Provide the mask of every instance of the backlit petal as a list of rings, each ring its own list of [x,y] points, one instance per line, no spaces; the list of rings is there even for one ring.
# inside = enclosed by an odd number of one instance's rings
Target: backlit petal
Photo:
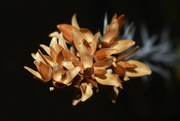
[[[80,29],[79,25],[77,21],[76,15],[75,13],[72,17],[71,22],[72,26],[73,26],[78,29]]]
[[[39,72],[32,69],[26,66],[24,66],[24,68],[34,75],[34,76],[43,81],[44,81],[44,80]],[[46,81],[45,80],[45,82],[46,82]]]
[[[103,76],[99,76],[101,77],[96,76],[95,78],[97,82],[103,85],[106,85],[118,87],[121,86],[121,82],[113,75],[115,74],[107,73]]]
[[[120,40],[118,41],[110,47],[113,49],[116,49],[117,51],[117,52],[113,54],[117,54],[126,50],[135,44],[135,41],[131,40]]]
[[[83,38],[84,40],[82,33],[79,31],[75,29],[73,29],[73,34],[74,44],[79,53],[82,64],[83,63],[85,68],[90,67],[91,67],[93,63],[93,58],[91,54],[90,56],[90,54],[86,48],[83,43]]]
[[[142,76],[149,75],[152,73],[151,69],[149,67],[143,63],[136,60],[128,60],[127,62],[131,64],[134,64],[138,67],[132,70],[133,69],[127,69],[126,72],[127,76],[132,77],[138,77]]]

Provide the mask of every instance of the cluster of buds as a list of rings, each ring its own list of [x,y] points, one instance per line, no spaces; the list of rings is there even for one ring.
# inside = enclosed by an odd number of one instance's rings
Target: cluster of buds
[[[126,50],[135,45],[135,41],[131,40],[118,40],[119,33],[124,23],[125,19],[124,15],[117,16],[115,13],[110,22],[107,26],[104,34],[102,35],[98,32],[94,34],[87,28],[81,28],[78,23],[76,18],[76,14],[74,14],[71,20],[71,24],[57,24],[57,31],[50,33],[49,36],[51,39],[49,46],[43,45],[45,44],[40,44],[40,47],[44,50],[45,54],[39,49],[36,53],[31,54],[34,59],[34,63],[38,71],[26,66],[23,67],[35,76],[35,77],[43,82],[52,82],[53,87],[50,87],[50,91],[56,88],[63,88],[67,86],[74,86],[77,90],[71,105],[76,105],[80,102],[84,102],[92,96],[94,92],[98,92],[100,84],[108,87],[107,90],[109,95],[112,102],[115,103],[120,89],[124,89],[123,88],[122,82],[129,80],[130,78],[139,77],[151,74],[151,70],[148,66],[141,62],[136,60],[126,60],[125,58],[129,56],[138,50],[139,46],[135,46],[131,51],[127,52]]]

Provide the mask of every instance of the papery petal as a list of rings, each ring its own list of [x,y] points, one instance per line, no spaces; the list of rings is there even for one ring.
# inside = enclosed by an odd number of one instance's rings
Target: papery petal
[[[42,76],[44,80],[44,81],[48,81],[52,79],[52,67],[49,65],[43,64],[45,63],[35,61],[34,63],[38,69],[39,72]]]
[[[51,33],[50,32],[49,37],[53,37],[52,38],[54,37],[59,38],[60,34],[58,31],[55,31]]]
[[[62,77],[64,76],[65,72],[62,66],[61,66],[56,63],[54,64],[53,73],[53,80],[55,80],[57,82],[61,82]]]
[[[111,23],[108,27],[105,34],[104,35],[102,39],[102,42],[106,42],[110,44],[113,44],[118,35],[119,27],[118,23],[116,22],[118,21],[115,21]]]
[[[97,45],[99,40],[98,40],[100,36],[100,32],[99,32],[95,34],[91,43],[90,42],[91,50],[92,50],[91,55],[94,55],[95,51],[96,53]]]
[[[57,42],[57,38],[53,37],[50,42],[50,43],[49,47],[54,49],[56,51],[54,52],[60,53],[58,52],[62,50],[62,47],[59,47],[58,43]]]
[[[47,46],[43,44],[40,44],[40,47],[43,48],[44,51],[49,55],[50,55],[50,48]]]
[[[79,25],[77,21],[76,15],[75,13],[72,17],[71,22],[72,26],[73,26],[78,29],[80,29]]]
[[[128,60],[127,62],[131,64],[135,64],[137,67],[134,69],[127,69],[126,72],[127,76],[132,77],[138,77],[142,76],[149,75],[152,73],[151,69],[146,65],[143,63],[139,61],[133,60]]]
[[[96,81],[101,84],[104,85],[114,86],[117,87],[121,86],[121,82],[116,78],[114,74],[109,73],[105,73],[107,74],[104,74],[104,76],[100,76],[99,78],[99,76],[95,76]]]
[[[62,63],[62,67],[63,65],[66,69],[70,70],[68,69],[73,69],[74,67],[73,63],[71,62],[73,61],[63,61]]]
[[[36,53],[31,53],[32,58],[36,60]]]
[[[38,51],[37,51],[35,55],[36,56],[32,58],[35,58],[36,61],[40,62],[40,61],[44,63],[46,63]]]
[[[139,48],[139,46],[136,46],[133,50],[127,53],[123,54],[116,58],[118,59],[116,60],[117,62],[123,60],[125,59],[123,58],[125,58],[136,52]]]
[[[93,63],[93,58],[91,54],[90,56],[90,54],[84,45],[83,42],[84,37],[83,36],[81,32],[75,29],[73,29],[73,36],[74,44],[80,55],[81,62],[83,63],[85,68],[90,67],[91,67]]]
[[[121,65],[117,64],[116,63],[116,67],[115,65],[113,69],[114,71],[114,72],[120,76],[124,76],[126,72],[125,67],[124,69]]]
[[[133,69],[137,67],[135,64],[131,64],[125,61],[120,61],[115,64],[120,65],[124,68],[129,69]]]
[[[80,67],[76,67],[67,71],[66,72],[67,79],[63,81],[65,84],[71,84],[74,77],[78,74],[81,69]]]
[[[34,75],[34,76],[43,81],[44,81],[44,80],[39,72],[32,69],[26,66],[24,66],[24,68]]]
[[[50,51],[51,57],[54,63],[55,62],[57,61],[57,57],[58,53],[53,49],[55,48],[50,47]],[[60,51],[59,53],[61,53]]]
[[[112,49],[116,49],[117,51],[117,52],[113,54],[117,54],[126,50],[135,44],[135,41],[131,40],[120,40],[118,41],[111,46]]]
[[[106,59],[107,58],[111,55],[117,52],[117,50],[115,49],[107,48],[103,48],[103,49],[96,51],[95,55],[94,53],[94,58],[96,61],[100,61]]]
[[[53,62],[49,56],[47,56],[43,55],[41,51],[39,49],[38,52],[40,56],[41,56],[44,61],[44,63],[45,63],[51,66],[52,68],[53,66]]]
[[[64,50],[65,49],[67,51],[69,51],[67,46],[66,43],[65,37],[64,39],[62,32],[59,36],[58,40],[58,44],[62,46]]]
[[[58,24],[57,26],[58,30],[62,32],[64,37],[65,37],[65,40],[66,38],[68,42],[71,43],[72,43],[73,39],[72,33],[72,29],[74,29],[76,28],[69,24]]]
[[[110,67],[114,61],[114,57],[110,57],[112,58],[103,59],[105,60],[95,62],[93,65],[94,68],[100,68],[104,69]]]
[[[122,15],[120,15],[117,19],[119,27],[120,30],[123,26],[125,21],[125,17],[123,13]]]
[[[93,37],[94,37],[92,33],[89,29],[85,28],[81,28],[80,30],[81,34],[82,32],[85,38],[84,39],[89,43],[91,43],[93,39]]]
[[[90,98],[93,94],[92,86],[91,86],[86,83],[82,83],[80,87],[80,89],[82,93],[81,101],[83,102]],[[83,89],[84,87],[85,89],[86,90]]]

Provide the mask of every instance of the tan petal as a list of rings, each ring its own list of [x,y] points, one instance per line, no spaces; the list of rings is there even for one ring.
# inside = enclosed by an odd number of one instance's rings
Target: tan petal
[[[77,21],[76,15],[75,13],[72,17],[71,22],[72,26],[73,26],[78,29],[80,29],[79,25]]]
[[[76,28],[69,24],[58,24],[57,27],[59,31],[63,33],[63,35],[65,38],[65,40],[66,38],[68,42],[72,43],[73,38],[72,33],[72,29],[74,29]]]
[[[70,70],[68,69],[73,69],[74,67],[73,63],[71,62],[73,61],[63,61],[62,63],[62,67],[63,65],[66,69]]]
[[[47,46],[43,44],[40,44],[40,47],[43,48],[44,51],[49,55],[50,55],[50,48]]]
[[[136,46],[134,49],[127,53],[123,54],[116,58],[118,59],[116,60],[117,62],[123,60],[125,59],[123,58],[125,58],[136,52],[139,48],[139,46]]]
[[[55,31],[51,33],[50,32],[49,37],[54,37],[59,38],[60,34],[58,31]]]
[[[86,48],[83,43],[83,36],[81,32],[75,29],[73,29],[73,36],[74,44],[79,53],[81,61],[83,64],[85,68],[90,67],[92,67],[93,61],[93,56],[91,55],[90,54]]]
[[[86,90],[81,92],[83,93],[82,94],[81,101],[83,102],[90,98],[93,94],[92,86],[88,85],[86,85]],[[86,84],[84,83],[81,84],[84,86],[83,84]],[[80,89],[82,90],[82,88]]]
[[[35,57],[34,57],[36,61],[40,62],[40,61],[44,63],[46,63],[38,51],[35,55]]]
[[[113,44],[118,35],[119,27],[118,23],[116,22],[118,21],[115,21],[111,23],[108,27],[105,34],[104,35],[102,39],[102,42],[106,42],[110,44]]]
[[[31,53],[32,58],[36,60],[36,53]]]
[[[39,49],[38,52],[40,56],[41,56],[44,61],[41,61],[51,66],[52,67],[53,67],[53,63],[49,56],[47,56],[43,55],[41,51]]]
[[[114,61],[114,57],[110,57],[112,58],[103,59],[105,60],[95,62],[93,65],[93,67],[97,68],[101,68],[104,69],[110,67]]]
[[[93,37],[94,37],[92,33],[89,29],[85,28],[81,28],[80,30],[81,34],[82,32],[85,38],[84,39],[89,43],[91,43],[93,39]]]
[[[95,51],[96,53],[97,45],[99,40],[98,40],[100,36],[100,32],[99,32],[95,34],[91,43],[90,42],[91,50],[92,50],[91,55],[94,55]]]
[[[64,80],[64,83],[67,84],[71,84],[74,77],[78,74],[81,69],[80,67],[76,67],[72,69],[71,69],[66,72],[67,78],[68,79]]]
[[[55,80],[57,82],[61,82],[61,80],[63,77],[65,73],[65,72],[62,66],[61,66],[56,63],[54,64],[53,73],[53,80]]]
[[[113,49],[116,49],[117,51],[117,52],[113,54],[117,54],[124,51],[128,49],[135,44],[135,41],[131,40],[120,40],[118,41],[110,47]]]
[[[41,80],[46,82],[42,77],[40,73],[39,72],[32,69],[26,66],[23,67],[35,76],[35,77]]]
[[[67,51],[69,51],[68,47],[67,47],[65,38],[64,38],[62,33],[60,33],[58,40],[58,44],[62,46],[64,50],[65,49]]]
[[[57,53],[60,53],[58,52],[62,50],[62,47],[59,46],[57,42],[57,38],[53,37],[50,42],[50,43],[49,47],[55,49],[53,50]]]
[[[52,79],[52,69],[50,65],[47,65],[41,62],[39,62],[35,61],[35,65],[37,66],[39,72],[42,76],[44,80],[44,81],[48,81]]]
[[[142,76],[149,75],[152,73],[151,69],[146,65],[143,63],[136,60],[128,60],[127,62],[131,64],[134,64],[138,67],[134,69],[127,69],[126,72],[127,76],[132,77],[138,77]]]
[[[120,87],[121,86],[121,82],[116,78],[114,74],[108,73],[107,72],[104,76],[100,76],[99,78],[99,76],[95,76],[96,81],[101,84],[103,85],[107,85],[111,86]]]

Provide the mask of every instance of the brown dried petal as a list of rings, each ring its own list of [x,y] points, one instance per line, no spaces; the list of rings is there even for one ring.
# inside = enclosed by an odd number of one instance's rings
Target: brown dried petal
[[[104,69],[94,68],[94,74],[97,75],[103,75],[107,73],[106,69]]]
[[[50,65],[47,65],[41,62],[39,62],[35,61],[34,63],[38,69],[39,73],[41,74],[43,79],[45,80],[43,81],[47,81],[51,80],[52,76],[52,69]]]
[[[65,38],[65,40],[66,38],[68,42],[72,43],[73,39],[72,33],[72,29],[74,29],[76,28],[69,24],[58,24],[57,27],[59,31],[63,33],[63,35]]]
[[[116,65],[113,69],[116,74],[120,76],[124,76],[126,72],[125,67],[124,69],[121,65],[117,64]]]
[[[120,61],[115,64],[120,65],[124,68],[127,69],[133,69],[137,67],[135,64],[131,64],[125,61]]]
[[[119,25],[119,29],[121,29],[123,26],[125,21],[125,17],[123,13],[122,15],[120,15],[117,19]]]
[[[107,48],[103,48],[103,49],[96,51],[95,55],[94,53],[94,58],[96,61],[100,61],[106,59],[107,58],[111,55],[117,52],[117,50],[115,49]]]

